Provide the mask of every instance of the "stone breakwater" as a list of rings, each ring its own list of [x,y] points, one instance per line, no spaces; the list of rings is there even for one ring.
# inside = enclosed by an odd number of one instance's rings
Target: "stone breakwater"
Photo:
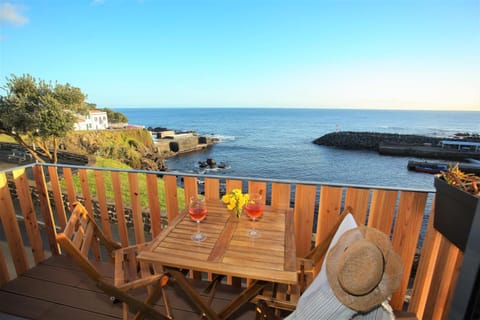
[[[353,149],[378,151],[382,144],[403,145],[429,145],[434,146],[438,145],[441,140],[445,140],[445,138],[430,137],[418,135],[410,135],[386,133],[366,132],[355,132],[344,131],[340,132],[330,133],[318,138],[313,141],[314,144],[336,147],[346,149]]]
[[[457,138],[434,137],[415,135],[408,135],[384,133],[366,132],[337,132],[327,134],[313,141],[315,144],[345,149],[358,150],[365,150],[376,151],[383,155],[400,156],[407,156],[423,158],[440,159],[460,161],[468,159],[480,159],[480,152],[472,150],[459,150],[455,148],[445,148],[441,146],[441,140],[454,140],[466,142],[479,142],[479,135]]]

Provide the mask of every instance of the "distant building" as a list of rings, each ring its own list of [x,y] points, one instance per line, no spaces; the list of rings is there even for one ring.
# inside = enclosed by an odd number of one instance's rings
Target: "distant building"
[[[74,126],[74,130],[103,130],[108,128],[108,117],[106,111],[95,110],[90,110],[88,115],[84,116],[85,115],[76,115],[77,121]]]
[[[77,116],[77,120],[75,124],[74,125],[74,130],[88,130],[87,123],[84,117]]]
[[[464,152],[480,152],[480,142],[457,141],[446,140],[442,141],[441,142],[441,147],[445,149],[456,150]]]
[[[155,134],[157,139],[162,139],[168,137],[174,137],[175,135],[175,131],[171,130],[164,130],[166,131],[154,132],[152,133]]]

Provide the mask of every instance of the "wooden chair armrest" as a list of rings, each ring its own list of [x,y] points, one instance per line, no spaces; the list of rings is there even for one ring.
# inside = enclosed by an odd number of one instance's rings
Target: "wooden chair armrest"
[[[148,304],[133,297],[127,294],[123,291],[118,288],[107,283],[103,281],[98,281],[96,285],[103,291],[128,305],[130,309],[132,309],[136,312],[140,311],[151,318],[156,319],[164,319],[168,320],[169,318],[159,312],[154,308]]]
[[[145,242],[147,243],[143,243],[132,245],[125,247],[121,247],[115,250],[127,251],[132,250],[139,250],[139,251],[144,249],[144,248],[150,244],[150,242]]]
[[[124,255],[130,252],[131,251],[138,251],[138,252],[144,249],[149,243],[140,243],[142,244],[131,245],[126,247],[122,247],[116,248],[112,251],[111,250],[111,255],[114,259],[117,256]]]

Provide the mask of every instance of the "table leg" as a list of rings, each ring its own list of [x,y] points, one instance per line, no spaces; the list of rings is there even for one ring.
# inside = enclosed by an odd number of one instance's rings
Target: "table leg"
[[[177,282],[181,288],[196,306],[210,319],[216,320],[217,319],[221,319],[217,313],[207,304],[203,300],[199,295],[197,291],[190,284],[182,273],[176,270],[172,269],[168,269],[168,273],[170,273]]]
[[[243,305],[248,302],[256,296],[268,283],[264,281],[254,280],[248,288],[241,292],[239,296],[238,296],[227,305],[219,314],[221,319],[227,319],[239,308]]]

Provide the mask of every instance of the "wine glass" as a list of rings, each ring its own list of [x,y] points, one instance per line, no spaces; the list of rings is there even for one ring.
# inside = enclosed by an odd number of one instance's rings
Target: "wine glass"
[[[258,232],[255,228],[255,223],[256,219],[260,217],[262,214],[264,209],[264,205],[262,199],[262,195],[257,193],[254,193],[249,195],[249,199],[246,204],[245,207],[246,214],[252,219],[252,228],[248,231],[248,235],[251,237],[258,237],[260,236],[260,232]]]
[[[204,220],[206,216],[207,212],[207,208],[206,206],[205,199],[194,196],[190,198],[189,204],[189,208],[188,208],[191,219],[197,223],[197,232],[193,235],[192,235],[191,239],[196,242],[200,242],[204,241],[207,237],[206,235],[200,232],[200,221]]]

